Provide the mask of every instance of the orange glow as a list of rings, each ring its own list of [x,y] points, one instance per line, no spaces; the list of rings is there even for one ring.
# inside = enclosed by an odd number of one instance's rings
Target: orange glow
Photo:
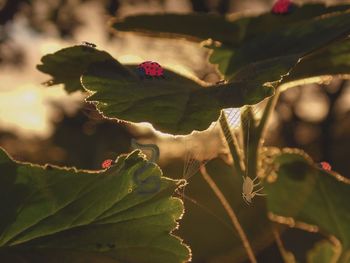
[[[43,55],[50,54],[48,53],[53,53],[57,51],[63,47],[64,45],[56,40],[50,39],[44,41],[39,45],[40,53]]]
[[[48,129],[48,124],[46,123],[47,113],[43,104],[42,105],[43,97],[39,90],[35,86],[31,85],[26,85],[15,90],[11,90],[7,92],[3,91],[0,97],[0,120],[2,124],[1,126],[5,128],[15,128],[16,130],[20,129],[21,133],[25,134],[29,132],[33,132],[39,135],[44,135]]]
[[[142,58],[138,56],[134,55],[123,55],[119,57],[118,56],[118,61],[123,64],[138,64],[142,62],[143,62]]]
[[[52,130],[52,123],[48,121],[58,113],[50,106],[48,102],[57,100],[62,100],[63,97],[68,97],[63,89],[59,87],[46,89],[40,85],[28,84],[23,84],[16,89],[3,91],[1,92],[0,101],[0,118],[1,128],[7,130],[15,130],[20,135],[25,137],[38,136],[45,137],[49,136]],[[77,93],[66,99],[62,106],[68,113],[76,110],[82,99],[81,94]]]

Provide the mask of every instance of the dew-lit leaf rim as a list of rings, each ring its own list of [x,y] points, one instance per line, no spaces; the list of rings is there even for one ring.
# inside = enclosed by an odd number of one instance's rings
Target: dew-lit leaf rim
[[[78,262],[86,253],[94,258],[107,259],[111,262],[169,262],[180,263],[190,259],[190,250],[182,241],[171,233],[177,226],[177,222],[183,214],[183,204],[181,200],[172,196],[176,188],[180,186],[181,181],[170,179],[162,176],[161,171],[157,165],[150,165],[137,177],[144,182],[149,178],[159,178],[160,186],[156,191],[144,193],[138,190],[142,187],[134,178],[135,173],[144,166],[147,162],[138,150],[118,158],[115,164],[106,170],[96,172],[49,166],[42,167],[26,163],[16,162],[9,157],[4,150],[0,149],[0,208],[2,215],[0,219],[0,261],[13,253],[29,261],[42,256],[48,257],[47,262],[51,262],[49,251],[59,251],[60,257],[67,258],[68,262]]]

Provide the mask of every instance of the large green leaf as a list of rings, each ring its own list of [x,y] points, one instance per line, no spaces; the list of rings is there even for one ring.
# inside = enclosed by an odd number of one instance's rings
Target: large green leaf
[[[350,77],[345,75],[350,75],[350,38],[343,39],[345,40],[335,42],[328,46],[303,58],[292,70],[289,75],[284,78],[282,83],[287,87],[291,87],[302,83],[309,82],[307,83],[320,81],[319,77],[333,75],[341,75],[341,77]]]
[[[311,9],[315,8],[317,14],[322,14],[336,10],[338,8],[322,9],[318,4],[312,7],[296,9],[294,19],[288,18],[288,27],[283,27],[275,21],[279,16],[268,14],[257,17],[243,18],[231,22],[239,24],[239,29],[242,25],[251,24],[256,28],[257,33],[244,34],[243,40],[235,46],[225,44],[221,47],[214,47],[213,59],[217,58],[223,48],[230,57],[220,56],[225,61],[226,75],[231,79],[230,83],[205,87],[195,81],[182,77],[168,70],[165,71],[165,79],[139,79],[135,72],[135,66],[126,68],[106,53],[92,48],[78,46],[62,50],[48,56],[47,63],[38,67],[42,70],[48,67],[46,71],[56,78],[57,72],[61,71],[61,82],[68,83],[82,75],[82,82],[85,88],[94,94],[87,99],[96,103],[99,110],[107,117],[136,122],[151,122],[155,128],[164,132],[183,134],[189,133],[195,130],[202,130],[207,128],[211,122],[217,120],[221,108],[238,107],[248,104],[255,104],[273,93],[272,83],[276,84],[298,62],[299,58],[337,38],[343,37],[350,30],[350,13],[344,12],[337,12],[319,18],[312,14]],[[65,62],[72,60],[81,61],[80,56],[84,57],[87,51],[91,59],[72,75],[63,72],[70,71],[71,67],[64,67]],[[261,26],[265,18],[268,24],[273,20],[279,25],[269,27],[269,32],[265,32]],[[296,20],[301,17],[313,18]],[[66,80],[64,76],[72,76]],[[256,23],[256,18],[262,23]],[[347,8],[343,6],[339,10]]]
[[[300,7],[295,7],[291,13],[283,16],[270,13],[266,13],[258,16],[251,16],[247,17],[246,13],[232,15],[227,17],[211,14],[145,14],[130,16],[123,19],[116,19],[113,24],[114,28],[119,31],[130,31],[138,33],[146,33],[155,36],[176,37],[185,37],[190,40],[195,40],[199,41],[211,38],[211,39],[235,46],[240,46],[245,41],[253,37],[258,34],[264,34],[268,31],[283,28],[296,21],[307,20],[325,14],[338,11],[343,11],[349,9],[350,5],[344,5],[327,7],[322,4],[307,4]]]
[[[86,100],[96,102],[98,108],[105,116],[115,118],[136,122],[150,121],[155,128],[165,132],[180,134],[190,133],[194,130],[204,130],[214,121],[218,118],[221,109],[229,107],[239,107],[244,105],[256,103],[273,94],[273,87],[262,86],[258,85],[259,81],[258,77],[254,78],[253,74],[251,75],[252,79],[248,80],[210,86],[205,87],[195,81],[176,74],[169,70],[165,70],[165,79],[141,79],[137,77],[126,79],[121,79],[118,75],[119,65],[115,59],[101,63],[95,63],[82,77],[82,82],[85,88],[93,94]],[[136,66],[130,66],[131,71],[136,70]]]
[[[311,52],[320,48],[339,38],[345,38],[350,30],[350,13],[345,12],[341,15],[337,13],[323,17],[318,17],[305,21],[298,21],[284,28],[279,28],[274,31],[270,31],[263,36],[259,35],[246,41],[245,40],[239,48],[224,44],[219,47],[215,47],[211,46],[214,50],[210,59],[211,63],[218,63],[220,71],[230,80],[240,78],[242,67],[251,67],[254,71],[254,65],[258,64],[262,64],[266,67],[271,67],[271,70],[265,69],[266,75],[261,77],[268,81],[276,80],[278,71],[273,68],[285,68],[290,69],[297,63],[299,59]],[[294,58],[286,66],[286,58]],[[305,68],[306,72],[308,72],[309,68]]]
[[[141,79],[137,74],[136,66],[124,66],[107,53],[90,47],[87,52],[86,47],[74,46],[63,49],[53,54],[45,56],[43,60],[44,64],[37,66],[42,70],[52,75],[56,82],[64,83],[66,88],[73,91],[81,88],[80,79],[84,87],[93,94],[86,100],[96,102],[99,110],[107,117],[120,119],[135,122],[151,122],[155,128],[165,132],[176,133],[189,133],[196,129],[203,130],[218,118],[221,108],[238,107],[248,104],[254,104],[273,94],[274,90],[271,86],[262,86],[260,78],[256,72],[248,73],[245,79],[229,83],[210,86],[185,77],[166,69],[164,71],[165,79]],[[77,61],[85,61],[86,53],[91,59],[77,70],[71,71]]]
[[[230,22],[223,16],[212,14],[144,14],[127,17],[121,20],[116,19],[112,26],[119,31],[131,31],[159,36],[172,37],[185,37],[190,40],[201,41],[210,38],[221,41],[226,42],[234,41],[240,32],[240,27]]]
[[[97,263],[99,259],[105,262],[183,262],[189,259],[189,250],[180,239],[171,234],[183,212],[183,205],[179,199],[171,197],[179,182],[161,176],[161,170],[154,164],[148,162],[136,151],[127,156],[119,157],[115,165],[105,171],[93,172],[47,166],[45,168],[28,164],[18,163],[9,158],[5,152],[0,150],[0,257],[3,262],[59,262],[57,256],[65,262],[84,262],[82,258],[90,257]],[[8,260],[8,258],[20,258],[20,261]],[[150,191],[150,184],[157,187]]]
[[[335,12],[349,9],[349,5],[327,8],[318,4],[300,7],[295,7],[291,13],[285,16],[280,16],[268,13],[255,17],[241,17],[244,15],[238,15],[232,20],[222,18],[211,15],[207,16],[207,22],[205,22],[205,15],[147,15],[136,16],[127,18],[123,21],[114,23],[114,27],[120,30],[129,30],[136,31],[151,30],[155,32],[191,35],[204,39],[211,38],[222,42],[222,46],[208,45],[214,50],[210,60],[213,64],[218,62],[220,71],[230,80],[241,80],[245,73],[264,68],[263,76],[259,77],[266,82],[272,82],[280,79],[281,75],[285,74],[297,63],[299,59],[315,49],[322,47],[335,39],[345,37],[350,31],[350,12]],[[182,22],[173,23],[177,19]],[[215,27],[209,24],[213,23]]]
[[[184,193],[185,214],[181,221],[179,229],[177,232],[191,247],[193,255],[193,262],[197,263],[204,262],[222,263],[243,262],[247,258],[247,254],[236,230],[233,226],[225,210],[213,191],[199,173],[189,178],[189,183],[186,187]],[[242,177],[237,174],[233,169],[221,160],[217,159],[210,162],[206,165],[208,172],[223,193],[235,212],[251,244],[256,255],[263,249],[271,244],[274,238],[270,226],[270,222],[267,216],[266,202],[264,198],[258,197],[254,199],[253,203],[249,206],[243,201],[242,194]],[[182,177],[182,173],[173,163],[165,167],[166,174],[174,178]]]
[[[52,79],[44,84],[50,86],[58,84],[64,84],[65,90],[70,93],[79,90],[84,91],[84,90],[80,82],[80,76],[85,72],[86,72],[89,66],[94,63],[112,59],[112,57],[106,52],[97,50],[93,48],[82,45],[73,47],[74,49],[69,48],[63,49],[53,54],[45,55],[41,60],[41,64],[37,65],[37,69],[52,76]],[[121,65],[119,65],[118,73],[121,77],[126,78],[131,74]]]
[[[350,193],[350,184],[348,180],[336,173],[326,171],[317,167],[306,154],[299,150],[284,150],[284,153],[278,154],[273,161],[277,170],[277,179],[272,183],[265,183],[265,190],[267,194],[268,206],[269,211],[279,216],[286,218],[292,218],[297,222],[308,223],[306,224],[317,226],[322,233],[333,235],[341,241],[344,250],[343,254],[348,253],[350,246],[350,212],[348,200]],[[285,222],[291,221],[286,219]]]

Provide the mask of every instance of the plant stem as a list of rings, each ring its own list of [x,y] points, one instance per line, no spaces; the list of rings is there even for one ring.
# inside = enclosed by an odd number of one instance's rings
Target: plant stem
[[[285,263],[296,263],[296,261],[294,255],[290,252],[286,250],[284,246],[278,231],[274,226],[272,229],[272,233],[273,232],[275,238],[276,244]]]
[[[204,179],[208,184],[215,194],[220,201],[227,213],[233,225],[237,231],[249,258],[252,263],[257,263],[257,261],[253,252],[252,248],[244,231],[238,220],[238,219],[234,211],[223,194],[207,172],[205,166],[202,165],[200,168],[201,173]]]
[[[257,135],[256,128],[257,130],[256,123],[251,107],[247,106],[243,111],[241,116],[242,120],[241,129],[242,129],[243,137],[244,153],[245,159],[246,175],[252,178],[256,178],[257,173],[258,148],[260,139]]]
[[[261,119],[259,124],[257,128],[257,138],[261,139],[264,135],[264,133],[266,129],[266,125],[269,117],[274,109],[279,97],[280,93],[279,89],[277,88],[274,95],[269,98],[268,101],[268,102],[265,108]]]
[[[226,118],[226,117],[223,111],[222,110],[219,118],[219,122],[221,127],[223,131],[229,131],[224,133],[225,138],[230,150],[230,152],[234,161],[234,166],[237,172],[240,176],[244,176],[244,172],[241,166],[241,157],[239,152],[239,148],[236,137],[235,135],[231,133],[231,130]]]
[[[250,106],[246,107],[242,113],[242,126],[244,151],[245,153],[244,157],[247,176],[254,178],[257,176],[258,159],[260,147],[263,141],[264,133],[266,129],[266,125],[269,117],[274,109],[277,101],[279,97],[279,92],[277,89],[275,95],[269,98],[261,119],[258,125],[257,124]]]

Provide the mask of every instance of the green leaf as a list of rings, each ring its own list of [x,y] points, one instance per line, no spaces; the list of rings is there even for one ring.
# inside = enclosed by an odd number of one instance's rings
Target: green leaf
[[[220,263],[243,262],[247,257],[247,253],[238,234],[221,203],[201,175],[198,173],[191,177],[184,191],[186,197],[183,199],[185,204],[185,214],[181,221],[180,227],[177,233],[190,245],[193,255],[193,262],[207,262]],[[215,159],[206,164],[207,171],[218,186],[234,210],[253,248],[254,253],[258,255],[259,251],[267,247],[273,242],[274,238],[270,226],[270,222],[267,216],[267,211],[265,199],[260,197],[256,197],[251,205],[247,206],[243,200],[242,195],[242,177],[235,172],[232,168],[219,159]],[[176,170],[170,171],[166,174],[174,174]],[[173,169],[169,166],[167,170]]]
[[[64,262],[82,262],[81,258],[86,257],[86,252],[93,260],[104,260],[109,262],[182,262],[190,258],[189,249],[180,239],[172,235],[171,231],[178,227],[176,222],[183,214],[183,205],[180,199],[170,197],[181,182],[162,177],[159,167],[143,159],[139,151],[135,151],[127,156],[120,156],[112,167],[104,171],[78,171],[73,168],[43,167],[16,162],[9,158],[5,152],[0,150],[0,209],[1,213],[0,224],[0,261],[15,255],[31,262],[37,258],[48,258],[47,262],[53,262],[57,256],[64,258]],[[150,183],[157,187],[150,191]],[[156,178],[158,183],[154,184]]]
[[[66,89],[72,92],[81,89],[81,82],[85,89],[93,93],[86,101],[96,102],[97,107],[106,117],[135,122],[151,122],[155,128],[165,132],[176,133],[189,133],[196,129],[203,130],[207,128],[211,122],[216,121],[222,108],[239,107],[248,104],[254,104],[273,94],[274,90],[271,86],[261,86],[258,74],[253,73],[242,78],[242,80],[229,83],[210,86],[206,84],[177,74],[164,68],[165,79],[141,79],[137,73],[136,65],[123,66],[109,54],[103,51],[82,46],[75,46],[63,49],[53,54],[48,55],[43,58],[43,65],[38,65],[39,69],[53,75],[53,84],[63,83]],[[79,67],[75,66],[80,61],[86,61]]]
[[[342,11],[349,9],[350,5],[345,5],[326,7],[321,4],[308,4],[301,7],[295,7],[290,14],[283,16],[267,13],[257,16],[249,16],[248,18],[246,13],[232,15],[227,17],[211,14],[144,14],[127,17],[123,19],[116,19],[112,26],[119,31],[130,31],[142,33],[147,33],[155,36],[176,37],[185,37],[190,40],[195,40],[199,41],[211,38],[211,39],[235,46],[240,46],[245,41],[258,34],[264,34],[268,31],[283,28],[292,23],[297,21],[306,20],[325,14],[333,12]]]
[[[52,79],[44,84],[50,86],[58,84],[64,84],[65,90],[69,93],[74,92],[78,90],[85,91],[80,82],[80,76],[85,72],[86,72],[89,66],[94,63],[103,61],[113,59],[109,54],[103,51],[100,51],[90,47],[81,45],[79,46],[75,46],[71,48],[65,48],[53,54],[45,55],[41,60],[42,64],[37,65],[37,69],[52,76]],[[118,73],[120,77],[127,78],[131,73],[126,70],[123,66],[119,64],[119,69]]]
[[[166,14],[144,14],[127,17],[121,20],[116,19],[112,26],[119,31],[130,31],[149,34],[157,36],[172,37],[185,37],[190,40],[201,41],[210,38],[224,42],[229,42],[235,39],[239,35],[240,31],[239,26],[232,23],[223,16],[212,14],[173,14],[170,13]]]
[[[337,262],[338,256],[339,258],[339,253],[337,253],[335,246],[331,244],[332,243],[327,240],[323,240],[315,244],[314,248],[307,253],[307,263],[328,263]]]
[[[321,47],[338,38],[344,38],[350,31],[350,12],[340,12],[349,9],[350,5],[327,7],[317,4],[294,8],[290,14],[283,16],[268,13],[258,16],[245,17],[239,14],[231,19],[213,15],[176,15],[172,14],[158,15],[144,15],[128,17],[122,21],[118,21],[113,25],[116,29],[126,31],[150,31],[158,33],[192,36],[203,39],[211,39],[222,42],[222,46],[208,45],[213,51],[210,62],[219,64],[220,71],[230,80],[241,80],[243,72],[249,72],[264,69],[261,79],[263,83],[280,80],[281,75],[285,74],[297,63],[299,59],[312,51]]]
[[[265,183],[265,190],[267,194],[268,208],[272,213],[285,218],[291,218],[297,222],[301,222],[318,227],[320,232],[335,236],[342,244],[345,254],[350,248],[350,212],[347,198],[350,194],[350,182],[346,179],[335,172],[329,172],[319,168],[307,155],[300,150],[290,150],[285,149],[283,153],[277,154],[274,160],[274,164],[277,169],[277,179],[271,183]],[[285,219],[285,223],[291,220]]]
[[[93,64],[88,71],[82,77],[82,82],[85,88],[93,94],[86,101],[96,102],[97,107],[105,116],[135,122],[151,122],[155,128],[164,132],[180,134],[186,134],[196,130],[202,130],[207,129],[211,122],[216,121],[222,108],[235,107],[239,107],[248,104],[254,104],[273,94],[273,88],[269,87],[261,87],[258,83],[258,77],[248,80],[210,86],[205,86],[191,79],[186,78],[175,73],[169,70],[164,71],[165,79],[141,79],[135,75],[133,78],[124,79],[120,78],[118,74],[120,65],[116,60],[112,60]],[[136,71],[136,66],[129,66],[130,71]]]
[[[285,87],[291,87],[305,83],[309,83],[322,81],[322,77],[333,75],[340,75],[345,78],[350,74],[350,39],[348,38],[341,41],[337,41],[326,47],[303,58],[292,70],[289,75],[284,78],[282,84]]]
[[[275,69],[279,69],[286,74],[297,63],[299,59],[312,52],[327,45],[334,40],[345,38],[350,31],[350,12],[344,12],[342,13],[335,13],[320,17],[316,17],[308,20],[296,21],[285,27],[280,27],[270,30],[263,35],[259,34],[242,42],[239,47],[232,46],[224,43],[221,47],[215,47],[210,62],[219,63],[219,68],[224,75],[230,80],[240,78],[242,69],[248,67],[253,71],[256,64],[261,65],[261,68],[265,68],[265,72],[261,77],[265,82],[278,80],[282,73]]]

